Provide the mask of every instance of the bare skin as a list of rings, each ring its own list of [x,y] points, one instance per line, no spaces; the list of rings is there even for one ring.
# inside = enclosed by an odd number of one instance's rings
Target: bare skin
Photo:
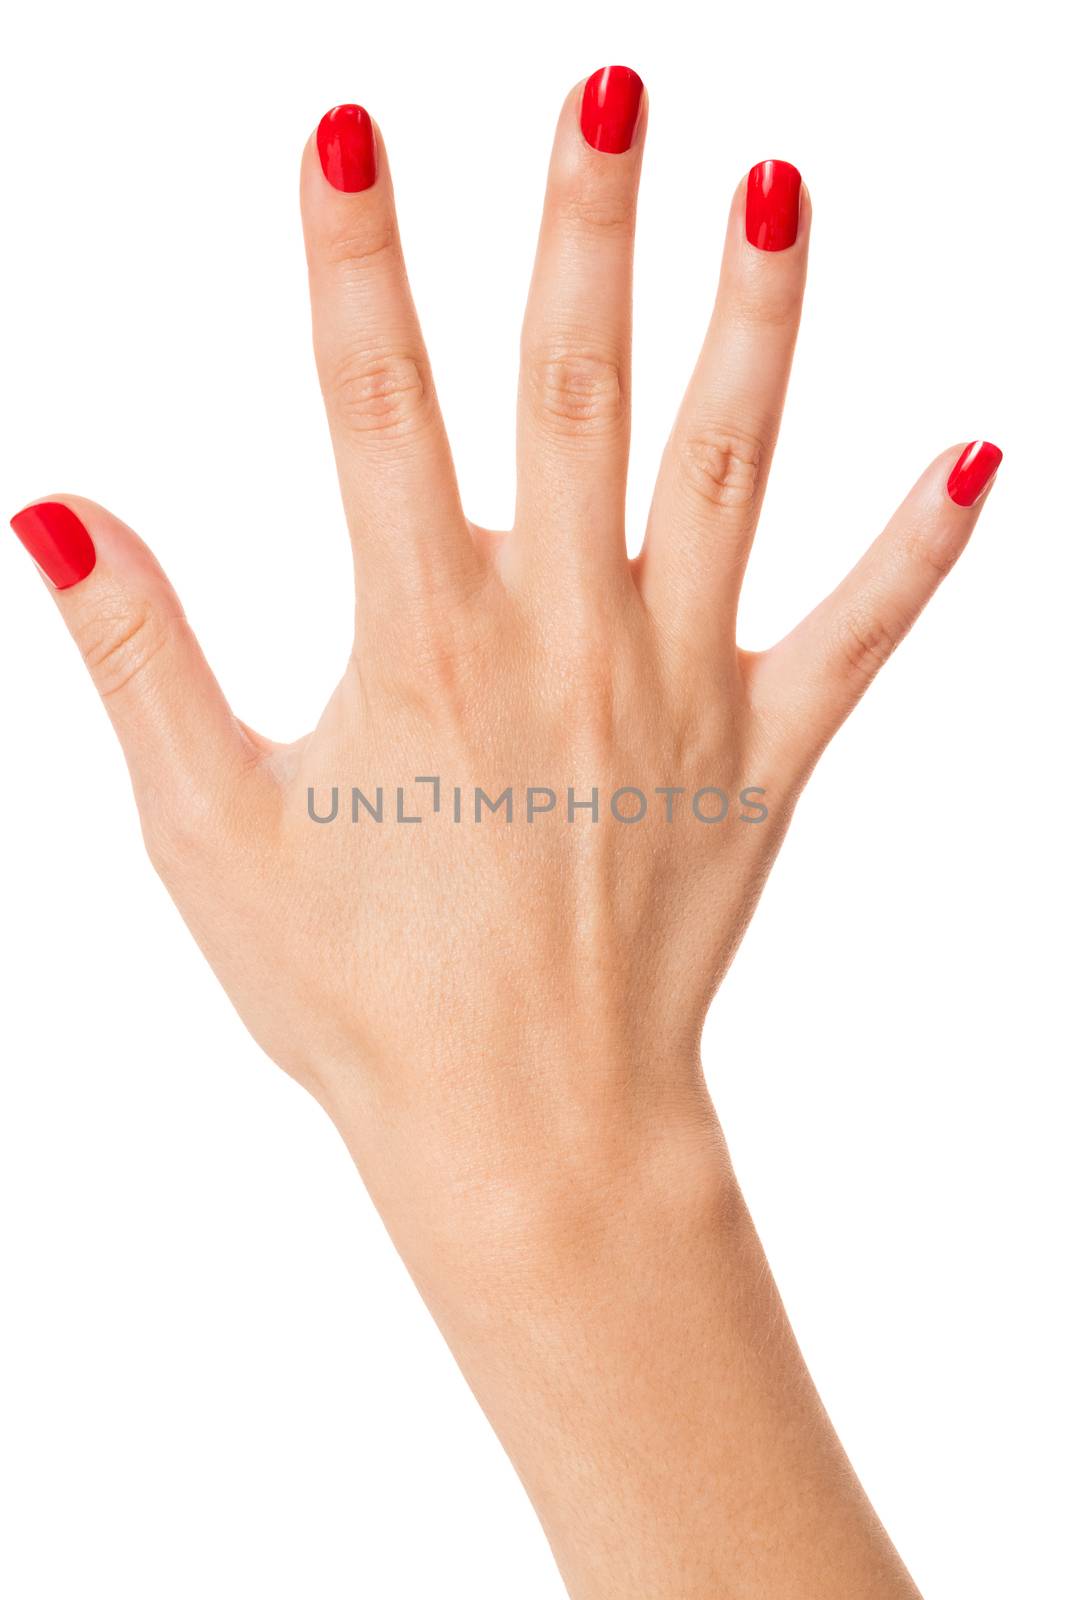
[[[263,1050],[314,1093],[338,1126],[401,1253],[533,1500],[573,1600],[895,1600],[917,1592],[851,1470],[809,1379],[741,1197],[700,1065],[701,1022],[749,920],[799,794],[819,754],[962,551],[982,505],[957,506],[945,489],[960,443],[931,463],[881,536],[835,593],[772,650],[753,656],[735,643],[736,603],[773,453],[801,308],[811,211],[804,192],[796,244],[770,253],[746,242],[743,186],[731,206],[715,314],[665,454],[640,558],[628,561],[624,533],[633,226],[646,111],[629,152],[595,152],[579,131],[579,85],[560,115],[521,353],[516,525],[501,535],[466,521],[402,262],[383,142],[376,183],[355,194],[329,186],[310,140],[301,179],[317,355],[354,557],[359,620],[349,666],[313,733],[284,747],[253,734],[231,714],[158,564],[131,531],[99,506],[65,495],[97,548],[93,572],[55,597],[104,699],[128,760],[150,856],[192,932]],[[610,796],[629,785],[653,801],[640,825],[611,816]],[[384,791],[384,821],[350,821],[350,786]],[[708,785],[730,797],[722,823],[699,820],[691,798]],[[493,798],[512,787],[516,812],[471,813],[476,786]],[[526,787],[553,787],[557,809],[526,821]],[[737,796],[759,787],[765,819],[743,821]],[[308,789],[324,815],[336,785],[341,809],[329,826],[309,819]],[[602,811],[566,817],[567,788]],[[422,822],[395,821],[395,787]],[[440,776],[441,810],[415,778]],[[679,789],[673,822],[656,787]]]

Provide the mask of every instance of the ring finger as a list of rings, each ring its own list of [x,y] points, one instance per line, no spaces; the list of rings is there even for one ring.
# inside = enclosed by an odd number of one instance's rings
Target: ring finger
[[[811,206],[797,170],[785,161],[759,163],[735,194],[729,220],[718,294],[707,336],[665,452],[654,495],[638,576],[647,605],[660,621],[665,637],[678,639],[687,650],[713,649],[718,642],[733,648],[736,606],[780,421],[803,300]]]

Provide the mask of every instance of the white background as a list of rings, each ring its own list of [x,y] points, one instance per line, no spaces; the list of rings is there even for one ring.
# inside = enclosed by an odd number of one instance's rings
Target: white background
[[[4,357],[0,473],[4,512],[58,489],[90,494],[137,527],[162,558],[240,715],[282,738],[313,723],[349,649],[349,559],[310,353],[296,179],[301,146],[327,106],[358,99],[378,116],[390,148],[411,272],[472,517],[503,527],[510,517],[516,341],[557,105],[570,84],[610,60],[636,66],[652,96],[638,247],[632,538],[637,541],[658,454],[709,310],[729,193],[753,160],[776,155],[800,165],[815,200],[809,300],[791,399],[742,614],[745,644],[770,643],[839,578],[933,454],[978,434],[1002,445],[1006,461],[968,554],[820,767],[706,1034],[706,1063],[741,1178],[808,1359],[856,1466],[926,1596],[1063,1596],[1062,1188],[1062,728],[1064,151],[1053,109],[1063,87],[1049,10],[1035,5],[576,4],[134,4],[70,2],[18,7],[1,52]],[[0,792],[6,947],[0,1118],[0,1589],[13,1600],[477,1596],[545,1600],[562,1592],[532,1511],[391,1249],[331,1126],[247,1039],[143,857],[124,770],[103,712],[30,561],[11,537],[0,549],[0,655],[6,772]]]

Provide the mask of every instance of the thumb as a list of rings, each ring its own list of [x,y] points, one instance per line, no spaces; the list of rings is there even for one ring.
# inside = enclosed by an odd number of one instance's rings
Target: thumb
[[[33,503],[12,518],[12,527],[53,589],[55,600],[91,674],[122,745],[146,830],[159,810],[190,806],[202,817],[226,797],[236,780],[253,765],[257,752],[228,705],[185,618],[176,595],[154,557],[132,531],[104,509],[79,497],[63,496]]]

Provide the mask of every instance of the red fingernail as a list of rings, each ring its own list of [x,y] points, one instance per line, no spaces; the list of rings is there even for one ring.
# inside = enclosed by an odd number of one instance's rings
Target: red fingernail
[[[31,506],[17,513],[11,520],[13,530],[38,565],[58,590],[68,589],[87,577],[95,566],[96,552],[88,532],[77,516],[64,503],[46,502]]]
[[[801,184],[801,174],[789,162],[769,160],[756,164],[749,173],[746,208],[746,235],[749,243],[761,250],[772,252],[787,249],[795,243],[798,231]]]
[[[995,445],[986,441],[973,441],[963,452],[952,469],[947,482],[947,494],[957,505],[967,508],[972,507],[991,483],[1003,458],[1003,452]]]
[[[317,132],[317,148],[323,172],[327,180],[335,189],[349,193],[358,192],[372,187],[377,177],[377,157],[374,130],[368,113],[359,105],[341,105],[330,110],[320,121]]]
[[[601,69],[586,80],[581,109],[581,130],[586,141],[595,150],[606,153],[623,153],[631,147],[642,100],[643,82],[638,74],[625,66],[612,65]]]

